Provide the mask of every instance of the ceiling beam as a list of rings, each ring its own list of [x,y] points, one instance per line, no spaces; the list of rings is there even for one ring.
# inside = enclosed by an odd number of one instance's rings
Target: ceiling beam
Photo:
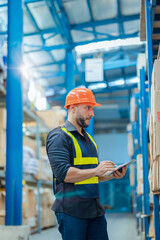
[[[133,15],[127,16],[123,16],[120,18],[117,17],[117,18],[108,19],[95,21],[93,23],[91,22],[84,23],[78,24],[72,24],[71,26],[71,30],[80,30],[84,28],[88,28],[94,26],[96,27],[97,26],[107,25],[116,23],[119,24],[119,21],[124,22],[132,21],[137,20],[141,17],[140,16],[139,14],[135,14]]]

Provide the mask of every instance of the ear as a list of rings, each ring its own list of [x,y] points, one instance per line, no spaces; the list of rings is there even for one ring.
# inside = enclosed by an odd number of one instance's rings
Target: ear
[[[76,109],[76,105],[70,105],[70,111],[73,113],[75,113]]]

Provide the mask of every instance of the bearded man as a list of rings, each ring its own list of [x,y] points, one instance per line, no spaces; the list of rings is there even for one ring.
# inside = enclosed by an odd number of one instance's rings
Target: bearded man
[[[126,171],[126,167],[123,167],[121,172],[116,171],[109,177],[106,176],[109,171],[115,171],[114,163],[110,161],[103,161],[99,163],[98,158],[98,150],[97,145],[94,140],[85,130],[89,125],[90,119],[95,116],[93,110],[95,106],[102,106],[96,102],[92,90],[85,88],[76,88],[69,92],[66,98],[65,108],[68,110],[68,119],[62,127],[58,127],[54,129],[48,134],[46,148],[53,174],[53,188],[56,199],[52,207],[55,212],[59,226],[59,230],[63,240],[108,240],[107,225],[105,216],[105,212],[99,201],[99,181],[107,181],[114,178],[119,179],[125,175]]]

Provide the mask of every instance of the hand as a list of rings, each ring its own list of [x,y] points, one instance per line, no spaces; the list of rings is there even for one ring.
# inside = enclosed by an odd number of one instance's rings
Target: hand
[[[115,164],[111,161],[102,161],[96,168],[96,176],[101,177],[102,177],[106,176],[107,172],[113,171],[115,170],[114,166]]]
[[[116,179],[120,179],[124,177],[126,173],[127,169],[127,166],[123,167],[122,168],[122,172],[119,172],[118,170],[113,173],[113,177]]]

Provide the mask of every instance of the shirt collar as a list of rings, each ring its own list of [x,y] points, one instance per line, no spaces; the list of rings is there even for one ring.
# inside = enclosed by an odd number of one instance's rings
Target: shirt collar
[[[90,142],[90,140],[85,130],[84,129],[83,127],[82,130],[83,136],[79,133],[75,126],[67,120],[64,124],[63,127],[65,127],[67,131],[72,132],[76,131],[80,136],[85,138],[85,140]]]
[[[64,127],[68,130],[66,131],[72,132],[73,131],[77,131],[78,133],[78,131],[74,125],[70,122],[67,120],[63,126]],[[84,134],[85,131],[82,127],[82,131]]]

